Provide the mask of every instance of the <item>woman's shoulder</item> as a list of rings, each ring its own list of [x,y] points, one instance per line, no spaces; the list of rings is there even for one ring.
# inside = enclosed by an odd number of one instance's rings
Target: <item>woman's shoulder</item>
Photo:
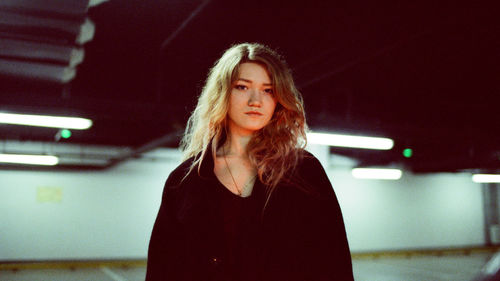
[[[318,168],[320,171],[324,169],[319,160],[311,153],[306,150],[301,150],[300,154],[301,154],[300,160],[298,161],[297,168],[299,172],[306,173],[309,171],[314,172],[318,172]]]
[[[292,179],[294,181],[301,187],[301,189],[312,195],[319,195],[329,193],[329,191],[332,187],[329,179],[324,168],[318,159],[311,153],[305,150],[302,150],[300,159],[295,169],[294,176]]]
[[[172,188],[178,186],[187,175],[190,171],[192,165],[195,160],[195,157],[192,157],[186,160],[185,160],[181,163],[173,170],[170,173],[166,181],[165,186],[168,187]]]

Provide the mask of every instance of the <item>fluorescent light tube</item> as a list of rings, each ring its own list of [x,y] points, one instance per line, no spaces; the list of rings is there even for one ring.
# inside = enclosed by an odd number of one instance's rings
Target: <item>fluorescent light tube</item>
[[[402,171],[398,169],[394,169],[374,168],[355,168],[351,170],[353,177],[360,179],[377,179],[392,180],[396,180],[400,179],[402,175]]]
[[[7,163],[20,164],[43,165],[52,166],[57,165],[59,161],[58,158],[59,157],[47,155],[34,155],[14,154],[0,154],[0,162]]]
[[[500,183],[500,175],[496,174],[474,174],[472,177],[472,181],[478,183]]]
[[[343,147],[361,148],[366,149],[389,150],[393,147],[394,143],[392,139],[387,138],[371,137],[355,136],[334,134],[322,133],[308,133],[307,138],[308,142],[312,144],[318,144]]]
[[[75,117],[58,117],[54,116],[34,115],[18,114],[4,113],[0,113],[0,123],[22,125],[48,127],[68,129],[74,129],[81,130],[90,128],[92,125],[92,121],[88,119]]]

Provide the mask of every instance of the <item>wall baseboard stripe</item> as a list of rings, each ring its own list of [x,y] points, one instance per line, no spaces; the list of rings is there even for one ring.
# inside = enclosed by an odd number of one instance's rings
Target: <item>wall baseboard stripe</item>
[[[494,253],[500,250],[500,246],[474,246],[476,247],[452,248],[444,248],[422,249],[401,250],[387,251],[363,252],[357,252],[351,253],[352,259],[365,259],[388,258],[399,258],[406,257],[408,258],[422,256],[434,256],[463,255],[467,255],[483,253]]]
[[[81,268],[100,268],[104,267],[109,268],[123,268],[146,267],[147,259],[126,259],[124,260],[67,260],[45,261],[0,261],[0,270],[10,270],[14,271],[21,270],[52,269],[66,269],[75,270]],[[389,258],[401,258],[424,257],[434,256],[435,257],[455,255],[467,255],[483,253],[494,253],[500,251],[500,246],[480,246],[476,247],[452,248],[426,249],[399,250],[389,251],[361,252],[350,253],[353,259],[366,259]]]
[[[58,261],[24,261],[6,262],[0,261],[0,270],[11,270],[42,269],[66,269],[75,270],[79,268],[96,268],[105,267],[114,268],[118,267],[122,268],[145,267],[147,263],[146,259],[136,259],[132,260],[88,260],[66,261],[62,260]]]

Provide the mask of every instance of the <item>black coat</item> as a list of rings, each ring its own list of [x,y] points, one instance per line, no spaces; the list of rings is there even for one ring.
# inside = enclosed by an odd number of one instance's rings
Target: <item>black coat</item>
[[[294,172],[294,181],[300,183],[301,188],[284,182],[279,184],[273,193],[262,216],[260,235],[260,242],[262,254],[251,266],[255,269],[257,281],[290,281],[353,280],[351,260],[342,214],[333,189],[321,164],[315,157],[307,153]],[[189,159],[176,168],[169,176],[166,182],[161,205],[152,233],[149,248],[146,280],[150,281],[154,280],[175,281],[179,280],[218,281],[218,270],[221,264],[222,232],[221,216],[217,212],[218,200],[207,186],[208,180],[214,177],[213,168],[213,159],[209,152],[202,163],[200,176],[196,168],[182,181],[193,160]],[[262,184],[257,180],[256,184]]]

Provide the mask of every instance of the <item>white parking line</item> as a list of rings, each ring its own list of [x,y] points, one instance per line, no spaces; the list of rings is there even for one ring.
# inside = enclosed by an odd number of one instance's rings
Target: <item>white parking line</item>
[[[101,267],[100,269],[108,276],[114,280],[115,281],[128,281],[127,279],[121,276],[114,272],[110,269],[106,267]]]

